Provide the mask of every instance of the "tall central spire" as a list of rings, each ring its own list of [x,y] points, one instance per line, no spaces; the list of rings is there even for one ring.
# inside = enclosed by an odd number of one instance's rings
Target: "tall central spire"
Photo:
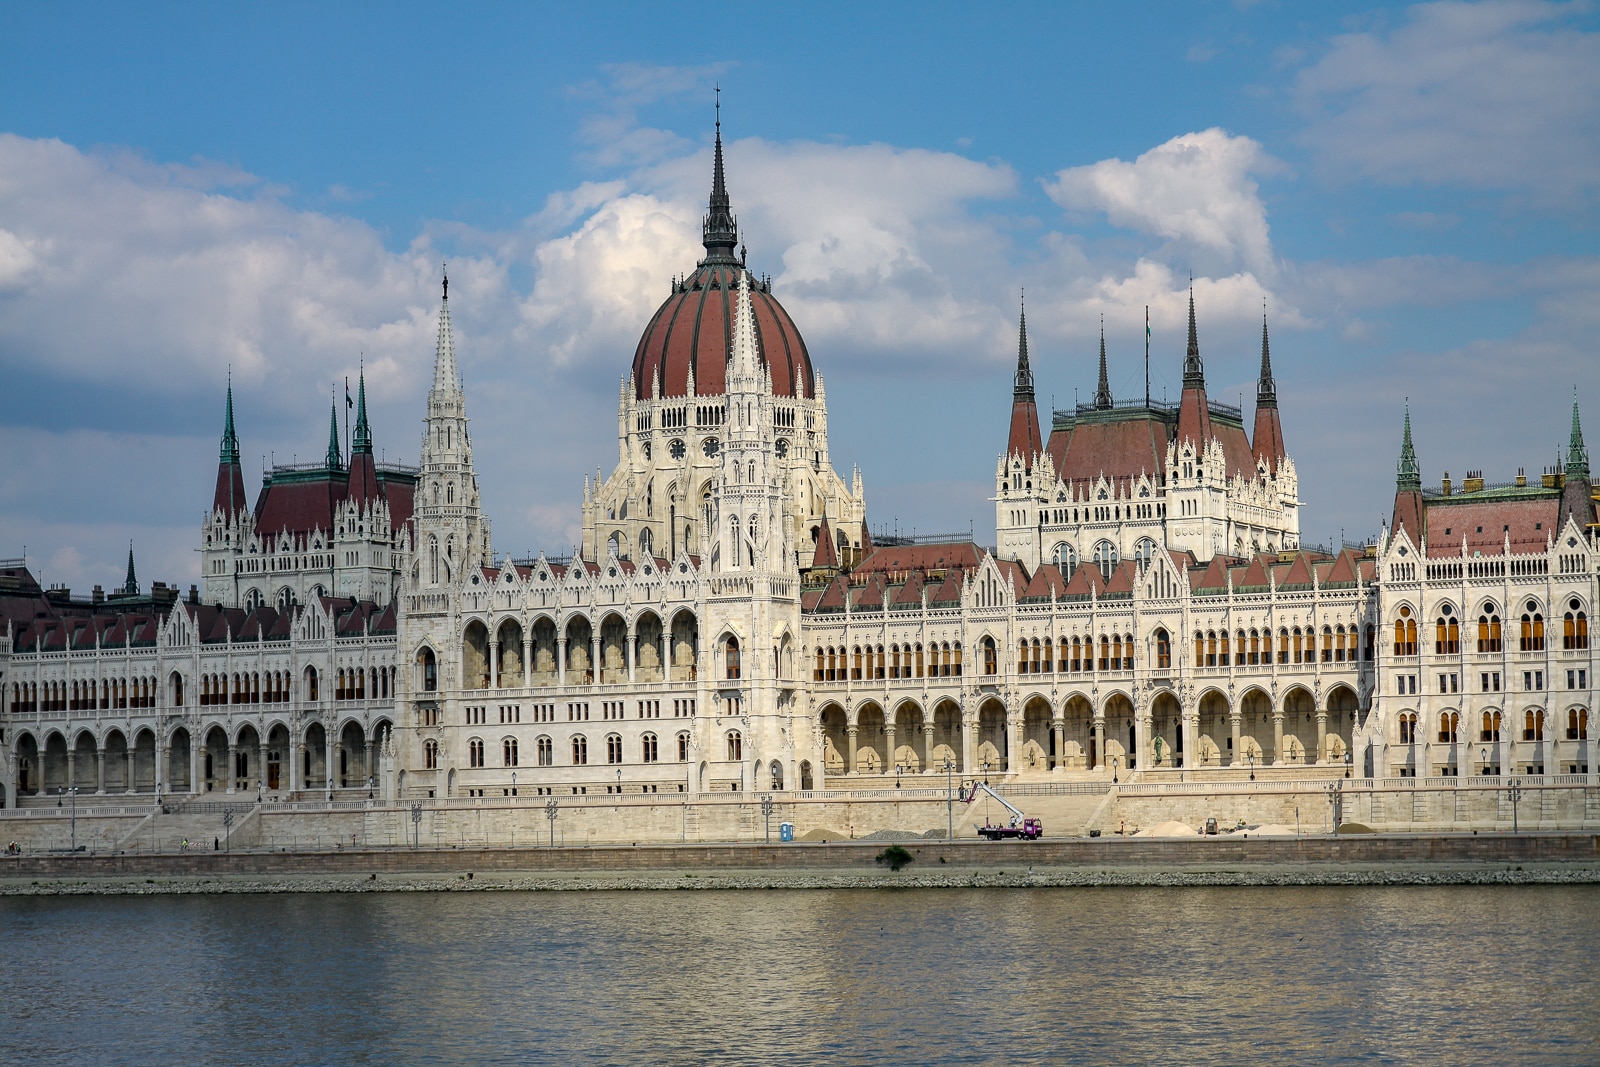
[[[231,386],[231,370],[227,388],[225,424],[221,440],[220,463],[235,465],[240,463],[239,443],[235,428],[233,401]]]
[[[1035,400],[1033,381],[1029,359],[1025,306],[1021,309],[1019,321],[1019,348],[1018,363],[1014,381],[1014,399],[1031,403]]]
[[[1103,320],[1102,319],[1099,354],[1099,374],[1097,388],[1094,400],[1095,408],[1102,410],[1110,410],[1113,406],[1113,399],[1109,382]]]
[[[125,594],[136,595],[139,591],[139,586],[135,570],[133,545],[130,540],[125,581],[121,590]]]
[[[1019,455],[1030,470],[1035,458],[1044,451],[1040,434],[1032,374],[1029,359],[1025,310],[1024,305],[1019,316],[1019,350],[1017,367],[1014,380],[1014,397],[1008,437],[1007,456]]]
[[[352,442],[352,455],[362,454],[369,455],[373,452],[370,427],[368,421],[363,367],[360,372],[358,382],[357,419]]]
[[[436,354],[435,376],[433,389],[442,393],[454,393],[460,391],[460,382],[453,347],[453,340],[448,301],[448,278],[446,273],[443,279],[443,293],[440,313]]]
[[[330,435],[328,447],[325,459],[325,465],[330,470],[339,470],[343,468],[342,451],[338,437],[338,412],[336,400],[330,403]]]
[[[1188,342],[1184,370],[1184,388],[1204,388],[1204,376],[1203,365],[1199,350],[1193,289],[1191,284],[1189,296],[1188,319]]]
[[[1565,466],[1565,473],[1568,478],[1588,478],[1590,474],[1589,459],[1582,435],[1578,401],[1575,394],[1573,403],[1568,451]]]
[[[713,182],[706,216],[703,222],[703,243],[707,253],[705,262],[734,264],[738,262],[735,252],[738,242],[737,222],[732,213],[725,180],[723,150],[720,134],[720,89],[717,89]]]
[[[1402,450],[1397,466],[1397,488],[1403,492],[1413,492],[1421,490],[1420,468],[1414,448],[1408,402],[1405,409]]]

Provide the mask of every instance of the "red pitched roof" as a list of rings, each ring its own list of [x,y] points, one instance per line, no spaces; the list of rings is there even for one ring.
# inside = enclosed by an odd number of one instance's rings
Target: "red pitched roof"
[[[1048,449],[1058,475],[1064,480],[1081,485],[1095,481],[1102,475],[1112,480],[1137,478],[1142,472],[1158,482],[1163,481],[1168,435],[1167,424],[1154,413],[1140,412],[1137,416],[1106,421],[1077,421],[1072,427],[1052,431]]]
[[[1549,497],[1447,504],[1437,500],[1428,503],[1427,524],[1427,554],[1431,557],[1460,555],[1463,537],[1467,543],[1467,554],[1500,555],[1505,551],[1505,539],[1509,534],[1512,554],[1545,552],[1548,537],[1556,535],[1561,499],[1553,495]]]

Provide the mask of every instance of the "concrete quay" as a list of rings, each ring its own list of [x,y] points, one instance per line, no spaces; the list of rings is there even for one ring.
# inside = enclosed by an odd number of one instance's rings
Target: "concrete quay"
[[[625,889],[846,888],[1253,885],[1600,884],[1600,834],[1530,833],[1517,834],[1248,836],[1242,833],[1195,839],[1080,839],[1034,842],[931,841],[901,842],[914,861],[900,872],[890,872],[876,861],[886,842],[489,848],[389,848],[302,852],[262,851],[11,855],[0,862],[0,896],[117,893],[310,892]]]

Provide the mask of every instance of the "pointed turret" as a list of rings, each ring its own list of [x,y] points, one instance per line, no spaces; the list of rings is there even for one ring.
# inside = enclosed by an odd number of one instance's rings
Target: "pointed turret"
[[[1252,438],[1252,449],[1258,463],[1265,463],[1269,472],[1275,473],[1281,460],[1287,455],[1282,432],[1271,365],[1267,319],[1264,311],[1263,320],[1262,345],[1254,432]]]
[[[1203,366],[1199,350],[1194,295],[1191,287],[1189,298],[1188,321],[1188,346],[1184,364],[1183,387],[1180,405],[1177,439],[1193,441],[1197,448],[1203,450],[1212,437],[1209,406],[1206,394]]]
[[[1019,350],[1017,367],[1014,379],[1014,395],[1008,439],[1007,456],[1020,456],[1029,470],[1035,459],[1043,450],[1029,357],[1024,306],[1019,317]]]
[[[136,575],[133,546],[130,540],[125,580],[120,591],[126,595],[137,595],[139,591],[139,585]]]
[[[1576,395],[1574,395],[1568,448],[1564,471],[1562,508],[1560,521],[1564,525],[1569,516],[1574,518],[1581,527],[1589,527],[1594,521],[1594,501],[1588,454],[1582,436],[1579,407]]]
[[[225,424],[221,440],[219,466],[214,493],[213,510],[230,516],[248,508],[240,462],[240,451],[235,425],[230,376],[226,397]]]
[[[737,222],[732,213],[724,173],[723,149],[720,134],[720,93],[717,102],[713,181],[708,206],[708,212],[703,221],[703,243],[707,254],[702,263],[718,263],[737,264],[739,260],[735,253],[738,242]]]
[[[1097,388],[1094,399],[1095,407],[1100,410],[1110,410],[1113,406],[1113,399],[1109,383],[1108,371],[1103,320],[1102,319],[1099,353],[1099,372]]]
[[[840,565],[836,547],[827,518],[824,512],[820,523],[812,568],[822,568],[837,569]]]
[[[448,301],[448,275],[443,278],[443,291],[436,348],[435,376],[432,391],[459,391],[461,387],[453,347],[453,340]]]
[[[350,469],[347,494],[349,498],[359,501],[373,500],[379,497],[370,427],[368,421],[363,367],[358,380],[357,419],[351,448]]]
[[[330,404],[330,435],[328,447],[325,458],[325,465],[330,470],[336,471],[342,469],[343,465],[342,451],[338,438],[338,417],[336,401]]]
[[[1391,529],[1395,532],[1404,527],[1414,543],[1420,547],[1424,544],[1424,531],[1425,511],[1421,491],[1420,467],[1414,449],[1409,412],[1409,403],[1406,403],[1401,454],[1397,466],[1397,487]]]

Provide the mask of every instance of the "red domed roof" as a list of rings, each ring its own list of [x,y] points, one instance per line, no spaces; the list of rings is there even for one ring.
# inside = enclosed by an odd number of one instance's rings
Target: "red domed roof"
[[[725,393],[727,364],[731,353],[734,310],[741,276],[746,273],[741,256],[735,256],[739,236],[725,184],[719,107],[715,141],[713,183],[703,227],[703,243],[707,253],[694,274],[674,285],[672,294],[654,315],[639,343],[632,367],[637,399],[649,400],[658,388],[662,398],[687,396],[689,370],[693,368],[696,396],[719,395]],[[770,285],[751,277],[750,288],[760,354],[770,372],[774,396],[795,397],[798,374],[800,396],[815,398],[815,380],[806,347],[790,316],[770,294]]]
[[[652,318],[639,343],[632,366],[637,399],[650,399],[658,383],[662,397],[686,396],[689,367],[693,367],[696,395],[719,395],[725,391],[726,366],[731,351],[733,319],[742,267],[735,263],[714,262],[709,258],[692,276],[674,286],[673,293]],[[814,397],[814,376],[805,344],[787,311],[773,298],[766,285],[751,276],[750,285],[760,352],[771,374],[774,396],[794,397],[798,370],[801,396]]]

